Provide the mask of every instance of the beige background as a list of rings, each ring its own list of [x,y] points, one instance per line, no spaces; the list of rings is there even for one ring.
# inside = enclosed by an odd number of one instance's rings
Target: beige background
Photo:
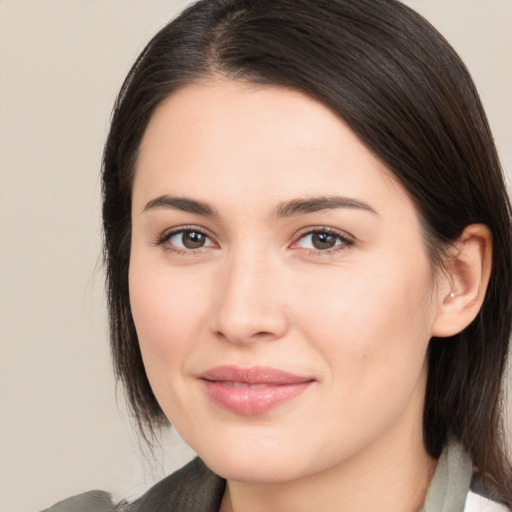
[[[99,170],[102,147],[114,98],[128,67],[149,37],[187,2],[176,0],[0,0],[0,164],[1,176],[0,217],[0,342],[0,511],[33,512],[67,495],[93,488],[109,489],[117,497],[135,497],[161,475],[182,463],[190,454],[174,434],[164,440],[166,456],[158,449],[155,459],[143,457],[119,396],[117,405],[108,352],[100,265]],[[449,39],[468,64],[483,97],[505,167],[512,177],[512,0],[408,0],[410,4],[425,15]]]

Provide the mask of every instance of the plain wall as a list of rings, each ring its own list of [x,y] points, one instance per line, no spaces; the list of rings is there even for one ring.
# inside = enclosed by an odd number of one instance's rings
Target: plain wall
[[[0,0],[0,245],[0,510],[12,512],[36,511],[64,497],[93,488],[107,489],[117,497],[135,498],[156,479],[183,463],[191,454],[174,434],[165,439],[165,455],[157,449],[155,460],[143,457],[123,405],[121,390],[117,401],[109,358],[100,254],[101,250],[99,169],[103,144],[115,95],[130,65],[151,35],[187,3],[179,0]],[[409,4],[426,16],[458,50],[472,72],[486,107],[506,170],[512,174],[512,0],[409,0]]]

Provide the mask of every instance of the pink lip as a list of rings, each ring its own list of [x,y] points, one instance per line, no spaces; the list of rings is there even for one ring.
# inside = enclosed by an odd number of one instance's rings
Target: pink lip
[[[223,408],[242,415],[254,415],[263,413],[301,394],[314,382],[313,378],[294,375],[277,369],[264,367],[239,368],[234,366],[219,366],[209,370],[199,377],[203,384],[209,397],[216,403]]]

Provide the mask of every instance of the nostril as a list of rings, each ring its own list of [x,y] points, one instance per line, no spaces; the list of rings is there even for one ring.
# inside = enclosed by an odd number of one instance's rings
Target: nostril
[[[261,331],[259,332],[257,332],[252,336],[257,337],[263,337],[271,335],[273,333]]]
[[[226,328],[214,331],[217,338],[231,342],[240,343],[262,342],[280,338],[283,336],[283,330],[276,329],[276,332],[270,331],[251,331],[250,326],[246,328],[234,326],[226,326]]]

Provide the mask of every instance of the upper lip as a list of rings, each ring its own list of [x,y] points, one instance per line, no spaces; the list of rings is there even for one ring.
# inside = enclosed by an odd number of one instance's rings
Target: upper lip
[[[199,378],[210,381],[225,382],[233,382],[242,383],[250,385],[266,384],[273,385],[287,385],[296,384],[313,381],[313,378],[293,374],[276,368],[255,366],[247,368],[243,368],[235,366],[225,365],[212,368],[201,374]]]

